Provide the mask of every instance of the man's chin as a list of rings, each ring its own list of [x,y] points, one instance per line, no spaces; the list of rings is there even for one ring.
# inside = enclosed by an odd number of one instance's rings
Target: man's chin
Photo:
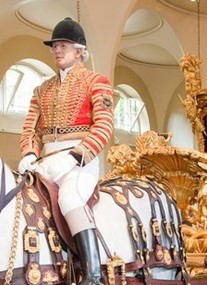
[[[59,69],[65,68],[63,63],[61,59],[59,59],[55,61],[55,65],[59,68],[61,68]]]

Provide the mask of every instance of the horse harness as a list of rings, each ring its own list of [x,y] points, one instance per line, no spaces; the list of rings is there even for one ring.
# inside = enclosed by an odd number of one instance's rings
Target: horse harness
[[[22,211],[27,223],[23,233],[24,264],[24,268],[11,269],[13,270],[9,274],[11,278],[7,278],[8,272],[11,268],[4,272],[0,272],[0,284],[5,285],[13,284],[30,285],[44,285],[48,284],[53,285],[57,285],[66,284],[67,280],[68,262],[63,259],[62,254],[62,249],[60,242],[50,210],[49,199],[47,200],[45,196],[38,192],[33,184],[33,177],[26,175],[19,184],[6,195],[5,192],[6,187],[5,168],[3,161],[2,162],[2,182],[0,200],[1,210],[19,193],[24,202],[20,203],[22,207]],[[45,234],[47,242],[50,248],[53,265],[40,265],[39,261],[40,257],[39,255],[40,251],[40,234]],[[29,182],[27,181],[29,176]]]
[[[88,203],[91,209],[98,200],[98,190],[110,194],[116,204],[124,210],[126,217],[131,240],[135,251],[135,261],[126,264],[118,255],[112,255],[102,235],[97,228],[98,235],[109,258],[107,264],[102,266],[102,270],[107,285],[121,284],[119,285],[134,284],[158,284],[153,280],[151,270],[154,267],[162,266],[168,268],[176,268],[180,270],[182,274],[184,284],[190,284],[188,276],[185,270],[185,255],[180,241],[181,235],[174,222],[172,210],[173,200],[165,193],[171,221],[168,224],[160,197],[161,189],[159,185],[151,181],[145,181],[136,179],[132,180],[125,180],[120,178],[100,183],[91,199]],[[30,176],[30,181],[24,178],[17,186],[10,195],[5,195],[5,174],[4,165],[2,164],[2,186],[0,198],[1,211],[20,190],[24,202],[22,206],[22,211],[27,222],[23,235],[24,253],[24,269],[14,269],[20,276],[21,280],[11,284],[32,285],[45,285],[68,284],[68,279],[67,272],[70,272],[72,258],[66,261],[62,257],[60,241],[51,212],[50,198],[43,188],[39,192],[37,186],[38,178],[35,182]],[[138,214],[129,203],[129,192],[138,198],[142,198],[145,192],[148,195],[151,207],[151,228],[153,244],[153,250],[148,250],[147,235],[142,222]],[[53,265],[40,265],[39,261],[40,249],[40,234],[44,234],[51,250],[51,256],[53,261]],[[161,233],[161,229],[156,215],[155,204],[159,205],[162,221],[162,228],[168,238],[169,248],[164,247],[162,243]],[[134,278],[127,278],[126,273],[132,271],[136,274]],[[10,285],[0,279],[0,284]],[[137,228],[134,227],[133,220],[137,221]],[[180,222],[179,217],[179,213],[177,212],[178,225]],[[179,245],[176,250],[175,239]],[[2,274],[0,272],[0,278],[2,278]],[[157,283],[159,284],[168,284],[167,283]],[[22,280],[24,275],[26,279]]]
[[[160,186],[154,182],[147,180],[145,181],[137,179],[124,180],[124,179],[120,178],[108,181],[105,181],[99,185],[101,191],[110,194],[117,205],[121,207],[125,212],[129,231],[135,254],[135,261],[127,264],[118,256],[115,256],[111,254],[100,233],[98,230],[98,234],[104,248],[109,258],[107,266],[104,269],[110,285],[116,284],[116,278],[120,279],[118,284],[125,285],[130,283],[125,274],[129,271],[134,271],[136,275],[135,279],[140,278],[147,285],[153,284],[152,272],[151,269],[155,267],[175,268],[181,272],[183,283],[181,284],[190,284],[189,280],[189,276],[186,270],[185,263],[185,254],[182,245],[182,237],[179,226],[181,223],[177,207],[175,207],[178,222],[178,226],[177,228],[174,222],[172,206],[176,203],[164,191],[162,192]],[[149,250],[147,242],[147,235],[142,222],[138,214],[129,203],[129,193],[131,193],[138,198],[142,198],[145,192],[148,195],[151,207],[151,231],[153,250]],[[165,194],[170,218],[170,223],[167,222],[166,216],[160,197],[161,192]],[[168,248],[162,244],[161,231],[161,227],[165,234],[168,240],[169,246]],[[160,226],[158,222],[155,206],[155,204],[158,204],[162,221]],[[136,220],[136,230],[134,226],[133,220]],[[178,245],[176,249],[176,240]],[[119,273],[116,277],[115,273]],[[119,190],[116,189],[118,185]]]
[[[48,196],[47,197],[45,192],[44,195],[37,190],[34,183],[25,184],[22,192],[23,202],[24,200],[22,211],[24,215],[27,222],[27,225],[23,233],[24,253],[24,262],[26,270],[26,278],[27,282],[31,285],[41,284],[66,284],[67,270],[67,262],[63,259],[62,254],[62,249],[59,236],[57,232],[53,218],[50,209],[51,209]],[[44,234],[48,244],[51,252],[51,256],[53,263],[53,267],[49,268],[43,269],[39,262],[39,255],[41,246],[40,241],[40,234]]]

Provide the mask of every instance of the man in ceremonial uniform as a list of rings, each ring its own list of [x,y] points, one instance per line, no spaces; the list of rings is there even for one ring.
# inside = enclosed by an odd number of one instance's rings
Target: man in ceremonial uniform
[[[44,44],[50,47],[58,71],[56,75],[35,89],[24,125],[20,143],[22,156],[19,166],[20,173],[27,171],[38,171],[48,180],[54,182],[58,185],[58,203],[72,235],[80,258],[83,275],[80,285],[101,284],[100,258],[96,233],[93,218],[86,204],[92,194],[99,177],[99,160],[98,156],[110,139],[113,129],[113,110],[112,89],[108,79],[101,74],[88,70],[82,63],[88,59],[88,52],[86,48],[86,40],[84,32],[81,26],[70,18],[65,18],[54,27],[51,40],[44,41]],[[33,163],[42,153],[47,154],[55,151],[55,155],[46,156],[38,165]]]

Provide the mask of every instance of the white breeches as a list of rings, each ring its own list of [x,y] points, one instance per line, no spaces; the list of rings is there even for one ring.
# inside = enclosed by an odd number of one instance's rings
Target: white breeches
[[[59,191],[58,200],[61,211],[64,216],[70,211],[76,208],[84,206],[92,194],[98,181],[99,175],[99,160],[97,156],[90,163],[83,167],[75,166],[70,172],[65,175],[58,181]],[[61,162],[61,157],[68,155],[69,150],[62,151],[50,156],[44,158],[36,169],[36,171],[42,175],[50,181],[51,177],[47,177],[47,169],[49,165],[51,166],[55,157],[58,157]],[[77,145],[81,142],[78,139],[73,141],[68,141],[48,143],[44,145],[45,154],[68,147],[72,147]]]
[[[84,206],[92,194],[96,185],[98,181],[99,171],[99,165],[98,158],[96,158],[85,166],[81,167],[76,166],[74,169],[64,176],[62,180],[59,184],[59,205],[63,215],[72,210],[79,207]]]

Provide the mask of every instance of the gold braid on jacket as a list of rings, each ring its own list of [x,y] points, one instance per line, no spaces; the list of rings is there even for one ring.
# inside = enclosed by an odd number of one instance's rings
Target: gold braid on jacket
[[[108,78],[102,75],[86,69],[82,63],[74,66],[61,84],[59,74],[46,81],[40,86],[35,89],[30,105],[27,117],[24,124],[20,144],[22,156],[32,153],[39,157],[44,143],[49,142],[82,139],[81,143],[72,150],[81,156],[84,151],[84,159],[85,163],[90,162],[93,158],[99,154],[108,141],[113,131],[113,94]]]

